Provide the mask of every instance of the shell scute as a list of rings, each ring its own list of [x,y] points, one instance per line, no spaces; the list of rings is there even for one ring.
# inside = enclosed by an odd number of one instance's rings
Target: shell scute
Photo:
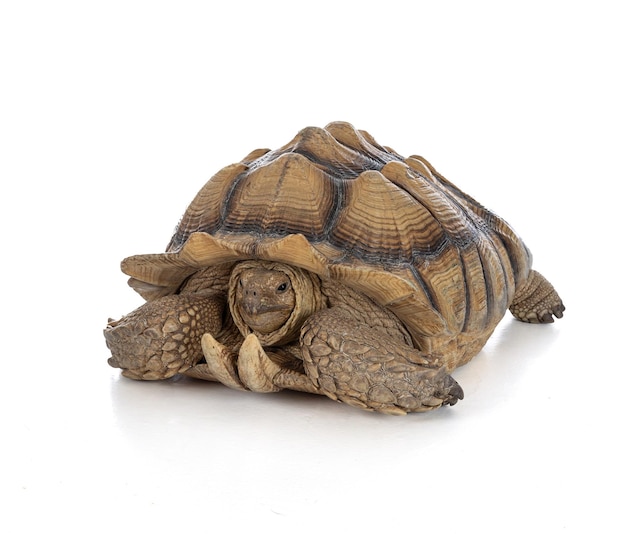
[[[401,162],[393,162],[388,164],[382,169],[382,173],[395,185],[411,196],[414,204],[413,211],[419,213],[423,219],[424,231],[419,237],[421,246],[419,250],[425,250],[439,249],[440,240],[443,235],[457,246],[462,246],[474,240],[476,236],[475,225],[466,212],[456,201],[448,196],[441,186],[431,179],[432,175],[413,172],[409,165]],[[432,231],[436,225],[440,228],[441,236]],[[431,229],[431,232],[425,231]]]
[[[299,153],[318,166],[333,175],[345,179],[355,178],[365,169],[380,169],[388,159],[381,154],[367,150],[365,144],[358,141],[358,133],[353,129],[354,135],[350,136],[345,134],[345,128],[338,127],[345,135],[339,137],[344,140],[345,144],[343,143],[331,133],[332,128],[327,127],[326,129],[311,127],[304,128],[291,142],[277,152],[288,152]]]
[[[327,221],[331,219],[336,208],[336,195],[333,179],[302,155],[297,153],[286,153],[275,159],[272,164],[259,167],[243,176],[228,199],[222,230],[226,232],[245,233],[254,233],[277,236],[301,233],[313,239],[320,239],[326,231]]]
[[[213,176],[201,189],[188,207],[168,245],[167,252],[178,251],[190,236],[197,232],[212,232],[221,226],[224,216],[224,207],[232,189],[234,181],[248,170],[248,166],[243,163],[236,163],[226,167]]]
[[[358,178],[345,184],[344,193],[344,205],[328,237],[337,247],[352,251],[354,255],[386,262],[411,261],[416,251],[425,252],[435,243],[445,238],[441,228],[426,210],[421,209],[406,191],[396,186],[381,172],[372,170],[361,173]]]
[[[459,252],[465,279],[471,280],[471,283],[464,284],[466,292],[466,304],[468,308],[472,310],[472,314],[466,313],[465,318],[464,331],[472,331],[482,329],[489,325],[490,313],[488,294],[489,289],[484,276],[484,271],[479,251],[475,245],[472,245],[463,249]]]
[[[377,161],[381,167],[390,161],[403,159],[390,149],[386,149],[377,143],[369,133],[361,130],[355,130],[353,126],[345,122],[335,122],[330,124],[326,127],[326,131],[339,143],[353,150],[359,154],[367,154],[371,160]]]
[[[418,263],[415,267],[416,272],[427,288],[429,298],[435,307],[446,319],[450,330],[454,332],[460,331],[465,320],[465,314],[468,310],[466,277],[458,248],[449,246],[443,249],[441,253],[425,262]]]

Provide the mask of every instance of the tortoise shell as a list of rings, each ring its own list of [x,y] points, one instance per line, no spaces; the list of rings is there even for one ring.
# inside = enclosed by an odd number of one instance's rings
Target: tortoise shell
[[[177,292],[185,280],[198,269],[248,259],[260,259],[286,263],[348,285],[394,312],[408,328],[418,347],[432,349],[431,339],[477,338],[478,350],[510,306],[516,288],[528,278],[531,264],[530,253],[510,226],[440,175],[424,158],[417,156],[404,157],[376,142],[367,132],[355,130],[349,123],[335,122],[323,128],[310,127],[301,130],[291,142],[276,150],[259,149],[215,174],[197,194],[179,223],[165,253],[134,256],[122,261],[122,270],[131,277],[130,284],[147,300]]]

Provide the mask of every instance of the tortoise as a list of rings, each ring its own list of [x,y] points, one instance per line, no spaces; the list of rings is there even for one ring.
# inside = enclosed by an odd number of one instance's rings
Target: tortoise
[[[121,268],[146,303],[120,320],[111,320],[103,332],[112,355],[108,362],[125,376],[140,380],[167,379],[178,374],[222,383],[234,389],[273,393],[285,389],[316,393],[362,409],[392,414],[426,411],[462,400],[464,391],[449,373],[478,354],[508,309],[520,321],[545,324],[563,316],[564,306],[553,286],[531,266],[531,254],[518,235],[507,223],[448,181],[420,156],[405,157],[377,143],[371,135],[344,122],[333,122],[324,128],[310,127],[301,130],[290,143],[276,150],[260,149],[215,174],[197,194],[181,219],[164,253],[131,256],[122,261]]]

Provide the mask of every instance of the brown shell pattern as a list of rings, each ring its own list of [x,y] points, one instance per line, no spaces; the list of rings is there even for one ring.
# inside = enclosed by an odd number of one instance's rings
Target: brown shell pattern
[[[369,134],[341,121],[322,128],[304,128],[290,143],[276,150],[256,150],[241,161],[222,169],[206,183],[189,206],[164,253],[126,258],[121,268],[132,277],[131,283],[147,300],[177,291],[184,279],[201,267],[253,258],[277,261],[304,268],[356,288],[396,313],[415,336],[445,336],[489,330],[502,318],[512,299],[515,287],[528,276],[531,259],[525,245],[509,226],[437,173],[427,161],[417,155],[405,158],[376,142]]]

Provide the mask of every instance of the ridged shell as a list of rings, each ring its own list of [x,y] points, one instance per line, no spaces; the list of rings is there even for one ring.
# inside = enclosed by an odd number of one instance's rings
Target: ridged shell
[[[417,155],[405,158],[377,143],[369,134],[338,121],[323,128],[304,128],[292,141],[278,150],[256,150],[238,163],[224,168],[209,180],[189,206],[164,253],[129,257],[121,263],[123,271],[132,277],[130,284],[147,299],[175,292],[189,275],[202,267],[252,258],[288,263],[344,283],[364,293],[396,313],[416,338],[490,331],[506,312],[516,286],[528,276],[531,257],[521,240],[509,226],[437,173],[427,161]]]

